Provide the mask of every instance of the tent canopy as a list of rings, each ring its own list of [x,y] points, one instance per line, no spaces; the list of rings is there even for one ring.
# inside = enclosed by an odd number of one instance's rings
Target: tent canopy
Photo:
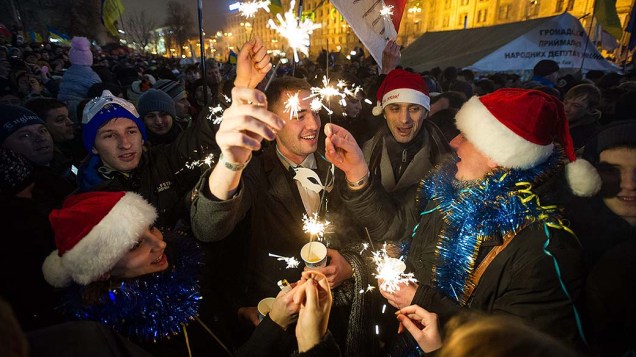
[[[567,12],[561,15],[495,26],[462,30],[425,33],[403,51],[401,64],[406,67],[411,67],[417,71],[423,71],[438,67],[445,68],[451,66],[470,69],[481,72],[518,72],[532,69],[537,62],[543,59],[551,59],[556,61],[562,69],[579,69],[582,61],[584,72],[594,69],[605,71],[618,71],[616,67],[603,58],[591,42],[586,47],[587,36],[579,21]]]

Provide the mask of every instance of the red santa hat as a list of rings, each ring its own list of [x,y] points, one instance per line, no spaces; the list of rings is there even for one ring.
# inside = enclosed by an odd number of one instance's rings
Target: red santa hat
[[[378,116],[382,114],[383,110],[388,104],[395,103],[409,103],[418,104],[430,111],[430,97],[428,88],[422,77],[419,74],[399,69],[393,69],[385,78],[378,89],[377,96],[377,104],[372,110],[373,115]]]
[[[73,281],[82,285],[86,285],[97,280],[112,269],[115,265],[137,242],[142,233],[156,220],[157,214],[155,209],[138,194],[131,192],[90,192],[70,196],[66,199],[61,209],[53,210],[49,217],[55,236],[57,250],[53,251],[45,260],[42,267],[45,280],[54,287],[66,287]]]
[[[591,196],[600,190],[601,182],[598,173],[590,163],[582,159],[577,159],[574,151],[567,120],[561,101],[556,98],[541,91],[512,88],[504,88],[480,97],[473,97],[464,104],[456,116],[456,126],[468,140],[479,150],[502,167],[522,169],[528,169],[544,162],[553,153],[555,141],[562,146],[569,161],[566,167],[566,178],[573,193],[579,196]]]

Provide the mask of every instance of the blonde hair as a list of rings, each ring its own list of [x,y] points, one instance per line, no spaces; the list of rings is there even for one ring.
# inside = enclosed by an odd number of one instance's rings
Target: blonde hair
[[[513,356],[518,357],[522,356],[527,357],[574,357],[576,354],[554,338],[539,331],[527,325],[520,320],[510,316],[462,316],[451,319],[447,325],[447,337],[440,352],[438,357],[459,357],[478,356],[501,357]],[[458,319],[462,321],[468,320],[468,322],[458,323]]]

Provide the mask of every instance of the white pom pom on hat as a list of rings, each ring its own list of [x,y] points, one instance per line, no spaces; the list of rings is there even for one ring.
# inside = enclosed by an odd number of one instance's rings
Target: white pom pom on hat
[[[579,196],[591,196],[600,190],[601,180],[599,174],[590,163],[582,159],[576,159],[567,119],[561,101],[556,98],[541,91],[515,88],[504,88],[480,97],[473,97],[464,104],[456,116],[456,126],[468,140],[479,150],[499,165],[508,168],[528,169],[544,162],[553,153],[555,141],[561,145],[569,161],[565,169],[567,181],[573,193]]]

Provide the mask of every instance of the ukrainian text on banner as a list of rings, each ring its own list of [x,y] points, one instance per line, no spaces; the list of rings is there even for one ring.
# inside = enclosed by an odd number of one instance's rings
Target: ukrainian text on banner
[[[387,39],[395,39],[397,34],[406,2],[406,0],[331,0],[331,2],[342,15],[354,31],[357,36],[380,66],[382,62],[382,52],[385,46]],[[390,16],[390,21],[385,17],[380,14],[380,10],[385,6],[392,6],[393,15]]]

